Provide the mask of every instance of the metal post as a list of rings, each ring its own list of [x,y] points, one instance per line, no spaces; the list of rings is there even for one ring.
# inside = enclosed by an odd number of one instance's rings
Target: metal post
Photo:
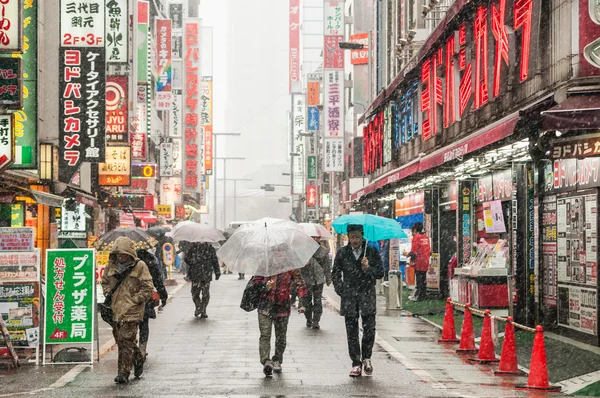
[[[224,164],[224,168],[223,175],[224,173],[223,182],[223,224],[222,226],[224,230],[227,226],[226,219],[227,199],[227,195],[226,186],[227,188],[226,163],[227,159],[225,157],[223,160]]]
[[[217,162],[215,158],[216,156],[216,150],[217,136],[213,135],[213,181],[214,187],[212,188],[214,192],[213,193],[213,208],[214,218],[213,216],[214,222],[213,227],[217,229],[217,173]]]

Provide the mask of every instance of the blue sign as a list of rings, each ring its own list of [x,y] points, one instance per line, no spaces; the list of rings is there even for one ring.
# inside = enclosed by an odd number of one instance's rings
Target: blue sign
[[[320,127],[319,118],[319,111],[317,107],[315,106],[309,106],[308,109],[308,116],[307,131],[318,131]]]

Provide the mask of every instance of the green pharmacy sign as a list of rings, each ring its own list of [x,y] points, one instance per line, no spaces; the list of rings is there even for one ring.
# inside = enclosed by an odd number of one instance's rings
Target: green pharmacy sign
[[[44,333],[45,339],[45,344],[68,344],[93,343],[95,285],[95,249],[47,249],[46,254],[46,289]]]

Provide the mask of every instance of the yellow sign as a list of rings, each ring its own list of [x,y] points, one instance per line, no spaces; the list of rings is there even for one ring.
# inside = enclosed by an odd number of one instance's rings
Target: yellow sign
[[[158,205],[158,215],[164,215],[169,216],[172,214],[171,211],[172,206],[170,205]]]

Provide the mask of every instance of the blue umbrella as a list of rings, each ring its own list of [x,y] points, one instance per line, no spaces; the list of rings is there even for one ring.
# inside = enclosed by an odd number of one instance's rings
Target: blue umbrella
[[[408,237],[398,222],[392,219],[382,217],[368,214],[358,214],[356,215],[344,215],[338,218],[331,224],[337,233],[342,233],[347,234],[347,225],[362,225],[363,227],[365,240],[375,241],[391,239],[407,239]]]

